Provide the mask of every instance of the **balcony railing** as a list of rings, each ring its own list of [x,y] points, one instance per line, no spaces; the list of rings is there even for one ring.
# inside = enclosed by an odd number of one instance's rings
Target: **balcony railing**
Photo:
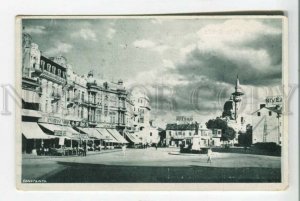
[[[61,98],[61,95],[58,93],[53,93],[52,92],[51,97],[57,100]]]

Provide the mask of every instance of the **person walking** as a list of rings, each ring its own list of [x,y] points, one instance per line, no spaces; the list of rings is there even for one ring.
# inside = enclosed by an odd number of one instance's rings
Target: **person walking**
[[[123,156],[127,155],[126,154],[126,145],[124,143],[122,147]]]
[[[86,144],[84,144],[83,149],[84,149],[83,152],[83,156],[86,156],[87,152],[87,148]]]
[[[212,161],[212,151],[210,147],[207,151],[207,155],[208,159],[207,157],[207,163],[211,163]]]

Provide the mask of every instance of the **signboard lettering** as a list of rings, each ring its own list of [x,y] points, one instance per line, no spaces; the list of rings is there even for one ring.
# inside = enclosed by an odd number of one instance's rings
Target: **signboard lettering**
[[[277,105],[282,105],[283,100],[282,96],[269,96],[271,97],[267,97],[266,100],[266,106],[269,107],[273,107]]]
[[[192,122],[193,121],[193,117],[191,116],[187,117],[189,116],[177,116],[176,119],[176,121],[188,122]]]

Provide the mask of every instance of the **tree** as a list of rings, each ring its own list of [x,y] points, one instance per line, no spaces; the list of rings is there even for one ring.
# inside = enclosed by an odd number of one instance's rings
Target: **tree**
[[[236,131],[232,128],[228,126],[226,121],[225,121],[220,118],[215,118],[217,119],[210,119],[206,124],[207,128],[210,129],[220,129],[222,130],[222,134],[221,139],[223,141],[227,141],[232,140],[234,139],[236,135]]]
[[[222,129],[222,132],[228,127],[227,124],[228,123],[223,120],[219,118],[215,118],[217,119],[210,119],[206,124],[207,128],[210,129]]]
[[[236,135],[236,131],[231,127],[227,127],[224,131],[225,132],[222,132],[221,140],[224,141],[229,141],[234,139]]]
[[[252,127],[249,123],[246,128],[246,133],[241,133],[239,136],[238,140],[239,144],[245,147],[246,149],[246,147],[250,147],[252,143]]]

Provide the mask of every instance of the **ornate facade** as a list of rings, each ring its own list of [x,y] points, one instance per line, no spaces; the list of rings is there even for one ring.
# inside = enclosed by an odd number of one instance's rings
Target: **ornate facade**
[[[22,68],[22,95],[23,111],[28,110],[32,113],[27,113],[22,116],[24,121],[28,120],[45,126],[48,130],[57,131],[58,126],[64,126],[75,135],[80,135],[80,128],[100,128],[111,132],[113,136],[110,142],[128,143],[124,138],[126,134],[144,130],[149,124],[150,112],[149,99],[145,96],[135,96],[127,91],[121,79],[116,83],[96,79],[91,71],[86,75],[79,75],[74,72],[72,66],[65,57],[61,56],[47,58],[41,54],[37,44],[33,43],[30,34],[23,33]],[[47,127],[48,123],[52,125]]]

